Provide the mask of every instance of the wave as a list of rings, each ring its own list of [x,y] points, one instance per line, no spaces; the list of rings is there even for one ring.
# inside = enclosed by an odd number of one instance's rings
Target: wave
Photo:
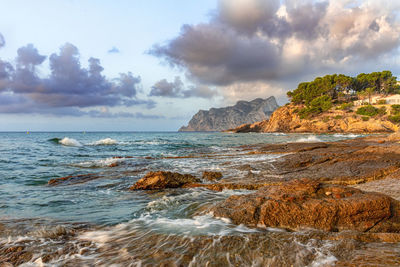
[[[64,138],[58,141],[58,143],[63,145],[66,146],[80,147],[83,145],[80,142],[75,139],[66,137],[64,137]],[[55,137],[54,139],[56,139]]]
[[[293,142],[303,142],[301,143],[308,142],[322,142],[322,140],[318,138],[318,137],[314,135],[310,135],[310,136],[303,138],[301,138]]]
[[[72,164],[72,166],[84,168],[97,168],[108,167],[111,165],[117,164],[127,159],[122,158],[115,158],[114,157],[110,158],[102,159],[98,160],[86,161]]]
[[[335,134],[333,135],[334,137],[343,138],[341,137],[350,138],[355,138],[363,136],[364,135],[358,134]]]
[[[119,143],[115,140],[111,138],[104,138],[106,139],[102,139],[89,144],[90,145],[95,145],[93,146],[100,145],[114,145]]]

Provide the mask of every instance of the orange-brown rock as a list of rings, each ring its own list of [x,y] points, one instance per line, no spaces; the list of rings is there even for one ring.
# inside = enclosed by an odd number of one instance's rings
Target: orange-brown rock
[[[144,177],[137,181],[134,185],[129,188],[132,190],[151,190],[169,188],[177,188],[181,187],[186,184],[199,182],[200,180],[192,175],[188,174],[183,174],[171,172],[163,171],[159,171],[157,172],[148,172]]]
[[[221,183],[209,184],[189,183],[184,185],[183,187],[186,188],[196,188],[200,187],[202,188],[206,188],[213,191],[222,191],[226,189],[231,190],[257,190],[263,187],[281,184],[278,182],[274,182],[272,183],[255,184],[235,183]]]
[[[367,192],[348,187],[335,185],[327,185],[308,179],[292,180],[279,186],[265,187],[250,195],[232,196],[225,201],[216,205],[213,209],[214,216],[229,218],[233,223],[254,226],[279,227],[294,230],[305,228],[313,228],[328,231],[355,230],[363,232],[400,232],[400,207],[399,202],[383,194]]]
[[[333,109],[308,119],[301,119],[297,111],[304,107],[300,106],[296,106],[292,104],[288,104],[277,109],[268,120],[257,122],[252,124],[242,125],[237,128],[229,130],[233,132],[276,132],[299,133],[381,133],[385,133],[397,131],[399,129],[398,125],[391,122],[385,117],[370,117],[367,121],[363,120],[362,116],[355,114],[357,113]]]
[[[204,171],[202,177],[202,179],[209,180],[209,181],[213,181],[221,179],[223,176],[221,172],[208,171]]]

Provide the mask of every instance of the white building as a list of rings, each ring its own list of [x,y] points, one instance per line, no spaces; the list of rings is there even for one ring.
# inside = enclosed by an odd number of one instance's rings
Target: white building
[[[371,104],[375,104],[381,100],[385,100],[387,105],[388,104],[391,105],[396,104],[400,104],[400,94],[397,94],[388,96],[384,97],[380,96],[375,96],[371,97]],[[363,104],[364,103],[369,103],[369,101],[368,96],[366,99],[354,101],[354,105],[357,106],[359,106]]]

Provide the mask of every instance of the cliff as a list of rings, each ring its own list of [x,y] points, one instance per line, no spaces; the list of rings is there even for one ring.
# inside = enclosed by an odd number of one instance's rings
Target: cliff
[[[305,133],[309,132],[314,133],[378,133],[393,132],[399,130],[399,126],[389,121],[383,116],[372,117],[365,121],[365,116],[358,115],[353,112],[338,110],[331,110],[315,116],[310,119],[301,119],[297,112],[299,107],[289,104],[276,110],[272,115],[269,120],[265,120],[251,124],[246,124],[230,130],[233,132],[275,132],[298,133]]]
[[[201,110],[196,114],[192,118],[189,122],[188,126],[184,126],[179,129],[179,131],[221,131],[223,130],[237,127],[242,124],[251,123],[268,119],[271,115],[278,107],[275,97],[272,96],[266,99],[258,98],[249,102],[245,101],[238,101],[236,105],[222,108],[212,108],[207,111]]]

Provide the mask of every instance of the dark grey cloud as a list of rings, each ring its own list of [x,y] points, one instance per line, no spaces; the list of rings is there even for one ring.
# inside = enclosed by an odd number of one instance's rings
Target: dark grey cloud
[[[120,53],[120,50],[116,47],[115,46],[113,47],[107,51],[109,52],[108,53],[112,54],[115,53]]]
[[[275,71],[279,63],[279,50],[269,41],[256,36],[239,38],[236,32],[230,28],[220,24],[213,25],[209,24],[200,24],[194,26],[184,25],[181,30],[181,35],[165,46],[154,46],[150,53],[156,56],[164,58],[173,66],[183,67],[188,70],[191,77],[201,83],[219,85],[226,85],[238,80],[250,80],[257,79],[260,75],[269,76],[265,78],[271,78],[275,76]]]
[[[173,82],[169,82],[165,79],[160,80],[153,85],[149,95],[150,96],[168,97],[173,98],[183,98],[196,97],[209,99],[217,95],[217,92],[207,86],[200,85],[196,86],[190,85],[187,90],[181,80],[177,75]]]
[[[57,114],[63,112],[67,115],[75,116],[82,115],[94,116],[91,112],[79,110],[83,108],[130,106],[141,105],[149,109],[155,107],[155,101],[138,98],[138,89],[141,83],[141,78],[129,72],[120,74],[118,78],[112,79],[105,77],[102,73],[104,69],[101,65],[99,59],[93,58],[88,59],[88,68],[81,67],[79,49],[70,43],[65,43],[58,53],[54,53],[49,56],[50,74],[46,77],[39,77],[37,69],[48,58],[40,53],[31,43],[18,49],[14,67],[10,62],[0,60],[0,113],[28,113]]]
[[[400,46],[400,24],[397,16],[400,6],[388,2],[384,4],[376,0],[372,0],[365,4],[348,6],[344,1],[254,0],[220,0],[218,7],[208,22],[192,25],[183,25],[179,35],[163,44],[155,44],[148,52],[165,61],[171,66],[184,70],[189,78],[196,84],[216,86],[222,90],[239,83],[244,88],[243,83],[252,83],[260,81],[276,85],[290,80],[297,80],[324,72],[341,71],[349,66],[358,69],[391,53]]]

